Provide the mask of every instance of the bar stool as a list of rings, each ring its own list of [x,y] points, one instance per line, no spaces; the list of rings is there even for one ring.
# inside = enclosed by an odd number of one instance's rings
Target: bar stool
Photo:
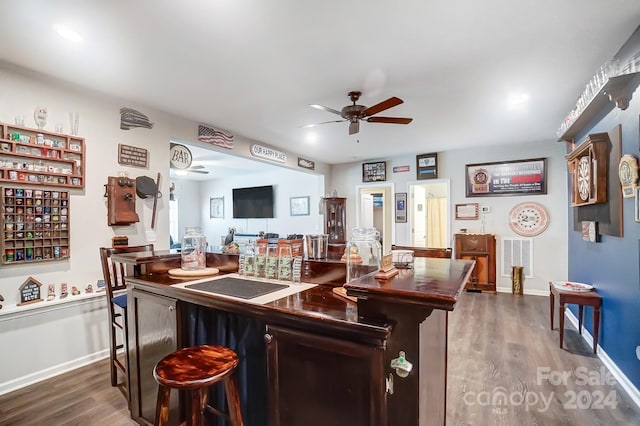
[[[175,389],[190,390],[191,396],[191,406],[187,424],[196,425],[202,425],[202,415],[205,410],[229,419],[233,426],[243,426],[239,397],[235,373],[238,363],[238,358],[235,352],[228,348],[220,346],[202,345],[178,350],[166,356],[156,364],[153,373],[154,378],[159,385],[157,399],[155,425],[162,426],[167,424],[169,413],[170,390]],[[224,380],[227,402],[230,415],[228,416],[207,404],[208,393],[207,387]]]

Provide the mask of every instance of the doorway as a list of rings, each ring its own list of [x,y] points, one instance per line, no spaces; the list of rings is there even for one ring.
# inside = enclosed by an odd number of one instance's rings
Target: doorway
[[[358,201],[356,204],[356,227],[371,227],[375,228],[380,232],[382,249],[383,254],[390,252],[392,243],[395,239],[393,223],[393,196],[394,188],[393,183],[364,185],[356,186],[357,197]]]
[[[423,183],[409,183],[409,205],[410,231],[410,245],[418,247],[447,248],[451,246],[450,239],[450,205],[449,201],[450,183],[449,179],[438,179]]]

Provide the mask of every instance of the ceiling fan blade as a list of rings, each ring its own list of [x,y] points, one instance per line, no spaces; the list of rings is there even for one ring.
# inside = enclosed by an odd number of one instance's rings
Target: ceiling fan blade
[[[316,104],[310,104],[309,106],[313,108],[336,114],[339,115],[341,115],[342,114],[338,111],[334,109],[324,106]]]
[[[356,122],[351,122],[349,126],[349,135],[351,135],[355,134],[359,132],[359,121],[354,121]]]
[[[300,128],[307,128],[316,126],[324,124],[334,123],[348,121],[346,120],[334,120],[330,121],[322,122],[319,123],[311,124],[300,126]]]
[[[189,168],[185,170],[190,173],[208,174],[209,174],[209,171],[205,170],[201,170],[190,168]]]
[[[365,119],[367,120],[365,121],[370,122],[386,123],[397,124],[407,124],[411,123],[413,119],[412,118],[390,117],[370,117]]]
[[[371,116],[380,112],[398,105],[402,104],[404,101],[396,97],[392,97],[388,99],[370,107],[366,109],[362,112],[364,118],[365,117]]]
[[[197,169],[201,169],[205,168],[204,165],[193,165],[188,168],[190,170]]]

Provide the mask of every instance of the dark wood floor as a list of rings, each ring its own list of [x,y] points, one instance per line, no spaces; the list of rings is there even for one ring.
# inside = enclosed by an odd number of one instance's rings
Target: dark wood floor
[[[599,377],[602,364],[574,329],[568,325],[565,334],[565,349],[558,348],[558,332],[549,330],[548,298],[533,296],[515,297],[505,293],[496,295],[465,293],[455,311],[450,314],[450,330],[447,425],[497,425],[640,425],[640,410],[631,404],[619,385],[581,384],[573,373],[578,372]],[[92,425],[132,425],[124,396],[118,389],[110,386],[107,360],[103,360],[49,380],[0,396],[0,425]],[[544,370],[556,374],[573,374],[564,384],[553,385],[537,375]]]
[[[559,349],[558,318],[556,305],[556,329],[551,332],[549,321],[549,298],[537,296],[513,296],[509,294],[491,294],[465,293],[456,309],[450,315],[447,408],[447,425],[494,425],[640,425],[640,410],[631,402],[619,384],[601,383],[599,378],[608,379],[608,372],[576,330],[565,320],[564,349]],[[559,378],[561,374],[565,374],[566,382]],[[591,315],[590,309],[585,313]]]

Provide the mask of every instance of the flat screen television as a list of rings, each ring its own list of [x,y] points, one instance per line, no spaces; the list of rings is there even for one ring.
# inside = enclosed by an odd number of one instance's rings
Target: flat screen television
[[[274,218],[274,195],[273,186],[261,186],[259,187],[233,188],[233,218]]]

